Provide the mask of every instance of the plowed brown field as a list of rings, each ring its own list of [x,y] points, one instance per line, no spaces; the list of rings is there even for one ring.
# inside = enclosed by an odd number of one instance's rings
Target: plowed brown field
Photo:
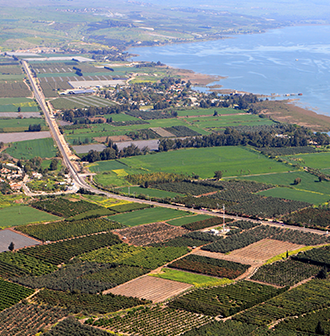
[[[136,279],[103,292],[103,294],[111,293],[116,295],[120,295],[136,297],[142,299],[142,298],[153,301],[155,303],[161,302],[167,299],[179,294],[194,286],[187,284],[183,283],[149,276],[145,276],[140,278]]]
[[[142,225],[135,227],[118,230],[115,231],[122,237],[126,237],[127,238],[122,240],[126,241],[124,242],[134,245],[142,246],[154,243],[158,243],[181,236],[189,232],[189,231],[181,227],[174,226],[161,222],[157,223]]]
[[[299,245],[288,242],[279,241],[270,239],[264,239],[246,247],[230,252],[230,254],[216,253],[200,250],[195,252],[194,254],[215,258],[237,262],[250,265],[262,264],[269,259],[279,254],[289,251],[295,250],[305,246],[303,245]]]

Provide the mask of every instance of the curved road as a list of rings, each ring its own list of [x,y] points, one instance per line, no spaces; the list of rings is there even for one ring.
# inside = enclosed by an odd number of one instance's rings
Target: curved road
[[[63,136],[60,132],[56,122],[46,102],[42,91],[39,87],[26,61],[22,61],[23,66],[31,84],[35,97],[41,108],[51,131],[51,133],[61,153],[65,165],[69,170],[71,176],[75,183],[75,185],[99,194],[104,194],[110,197],[117,199],[129,201],[134,201],[138,203],[142,203],[157,206],[181,210],[184,211],[192,211],[193,213],[210,215],[214,216],[223,217],[223,213],[217,212],[192,209],[188,209],[183,206],[179,206],[138,199],[114,194],[100,190],[91,186],[81,177],[79,175],[75,167],[71,161],[69,155],[72,154]],[[261,222],[262,224],[269,225],[307,232],[321,234],[325,234],[325,232],[320,230],[306,228],[265,221],[252,220],[255,222]],[[227,215],[226,213],[225,217],[240,220],[251,220],[243,217]]]

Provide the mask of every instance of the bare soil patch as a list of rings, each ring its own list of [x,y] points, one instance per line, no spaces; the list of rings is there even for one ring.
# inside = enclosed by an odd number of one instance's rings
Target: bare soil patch
[[[230,252],[230,254],[216,253],[205,251],[199,250],[194,254],[215,258],[222,259],[230,261],[239,262],[243,264],[255,265],[262,264],[271,258],[279,254],[289,251],[295,250],[304,247],[304,245],[301,245],[269,239],[264,239],[246,247]]]
[[[94,140],[101,143],[105,142],[110,139],[111,140],[114,142],[118,142],[127,141],[133,140],[131,138],[125,135],[121,135],[119,136],[108,136],[98,137],[94,137]]]
[[[174,137],[175,135],[167,131],[161,127],[152,127],[154,128],[149,128],[153,131],[159,135],[159,136],[164,137]]]
[[[116,295],[120,295],[136,297],[141,299],[145,299],[150,300],[155,303],[158,303],[166,300],[185,291],[194,286],[187,284],[183,283],[165,279],[158,278],[150,276],[143,276],[143,277],[136,279],[116,287],[103,292],[103,294],[111,293]]]
[[[163,222],[157,222],[159,223],[148,224],[135,227],[118,230],[115,231],[122,237],[126,237],[125,242],[134,245],[142,246],[150,244],[163,242],[169,239],[172,239],[185,234],[189,232],[189,231],[181,227],[177,227],[167,224]]]

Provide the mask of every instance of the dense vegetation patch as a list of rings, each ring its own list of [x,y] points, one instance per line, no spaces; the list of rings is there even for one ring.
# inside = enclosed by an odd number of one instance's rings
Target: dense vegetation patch
[[[109,233],[93,235],[59,242],[50,244],[36,246],[34,247],[23,249],[20,253],[33,257],[52,264],[57,265],[62,263],[67,262],[73,257],[102,247],[109,246],[120,243],[121,241],[119,237],[109,232]]]
[[[90,219],[78,220],[70,222],[66,221],[55,222],[47,224],[31,225],[27,225],[18,227],[17,230],[44,241],[57,241],[57,240],[81,236],[88,234],[106,231],[120,228],[123,226],[116,222],[103,218],[99,218],[97,219]]]
[[[223,287],[216,287],[208,289],[199,289],[175,299],[168,304],[172,308],[178,308],[197,313],[213,316],[221,315],[226,317],[265,301],[281,293],[287,289],[277,289],[273,287],[259,284],[247,281],[244,281]]]
[[[172,263],[167,266],[169,267],[176,268],[203,274],[232,279],[236,278],[240,275],[244,273],[250,266],[234,262],[206,257],[197,255],[191,254],[187,256]]]
[[[321,266],[326,266],[324,267],[330,268],[330,246],[325,246],[327,247],[324,247],[312,249],[308,251],[297,253],[299,254],[293,257],[291,257],[295,260],[302,261],[302,262]]]
[[[34,293],[34,290],[29,289],[21,286],[4,280],[0,278],[0,311],[9,307],[15,304]]]
[[[316,245],[328,242],[329,238],[325,236],[321,236],[316,234],[285,229],[263,225],[256,228],[243,233],[231,235],[225,239],[223,237],[219,237],[218,241],[202,248],[204,250],[212,252],[217,252],[226,253],[234,250],[239,249],[261,240],[267,238],[269,238],[281,241],[285,241],[297,244],[308,245]]]
[[[99,313],[103,314],[149,303],[149,301],[143,299],[141,300],[136,298],[109,294],[105,295],[85,294],[84,293],[78,294],[68,294],[63,292],[44,289],[37,294],[34,298],[35,301],[41,304],[46,304],[63,307],[74,313],[85,312],[92,314]]]
[[[291,286],[296,284],[303,280],[313,276],[317,275],[320,270],[320,267],[289,259],[287,260],[278,262],[260,267],[257,272],[253,275],[251,279],[275,285],[284,286],[288,285]]]
[[[78,202],[73,202],[63,198],[51,198],[49,199],[33,202],[30,205],[40,210],[43,210],[54,214],[59,216],[66,217],[70,217],[92,210],[98,210],[104,208],[92,203],[82,200],[76,201]]]

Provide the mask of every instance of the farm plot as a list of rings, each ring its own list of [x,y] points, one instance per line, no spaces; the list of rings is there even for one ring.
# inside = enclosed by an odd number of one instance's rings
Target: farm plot
[[[132,213],[127,213],[110,216],[109,219],[119,222],[126,226],[134,226],[156,222],[163,221],[175,218],[187,216],[190,213],[182,211],[166,208],[160,208],[156,207],[154,208],[149,208],[141,210],[136,211]]]
[[[329,323],[330,317],[330,309],[326,308],[313,312],[307,314],[293,319],[286,319],[278,324],[275,329],[280,333],[281,331],[284,332],[291,331],[296,333],[303,332],[307,333],[311,335],[322,331],[325,335],[330,334],[330,327]]]
[[[89,211],[105,209],[96,204],[81,200],[74,202],[68,200],[63,198],[56,198],[54,199],[50,199],[34,202],[30,204],[35,208],[49,212],[54,214],[58,216],[66,217],[70,217],[85,213]]]
[[[122,203],[126,201],[124,201],[118,204],[113,204],[107,207],[110,209],[118,213],[123,213],[150,208],[151,206],[147,204],[137,203],[130,202]]]
[[[302,202],[312,202],[312,204],[317,205],[321,204],[330,200],[330,196],[329,194],[325,194],[313,192],[310,192],[306,190],[302,190],[292,189],[282,187],[279,187],[275,188],[260,192],[259,195],[267,196],[268,197],[270,196],[274,198],[283,198],[289,200],[297,201]],[[325,181],[326,182],[320,182],[323,183],[330,183]]]
[[[150,302],[146,300],[118,295],[113,295],[110,293],[106,295],[89,294],[83,293],[76,294],[70,293],[70,294],[58,291],[55,291],[44,289],[37,294],[33,299],[38,303],[47,305],[64,307],[72,313],[86,312],[90,314],[100,313],[103,314],[133,307],[145,304]]]
[[[176,226],[182,226],[187,229],[190,230],[189,228],[193,223],[197,223],[211,219],[215,218],[214,217],[207,215],[195,215],[191,216],[187,216],[182,218],[176,219],[171,220],[167,221],[168,224]]]
[[[107,231],[116,229],[121,228],[121,224],[102,218],[97,219],[93,218],[94,219],[76,220],[71,222],[65,221],[56,222],[47,224],[35,225],[29,225],[21,226],[16,229],[24,233],[37,238],[44,241],[55,241],[63,239],[82,236],[88,234]]]
[[[232,318],[245,323],[261,325],[267,325],[282,318],[292,316],[297,316],[330,306],[330,282],[326,280],[315,279],[308,282],[269,300],[263,304],[252,308]]]
[[[162,243],[152,244],[155,246],[163,246],[172,247],[170,246],[176,247],[183,246],[195,248],[195,247],[207,244],[218,241],[219,237],[208,234],[210,233],[198,232],[191,232],[189,233],[182,235],[184,236],[174,238],[166,241]]]
[[[330,157],[329,153],[324,152],[326,153],[318,153],[306,154],[290,156],[286,156],[286,160],[287,159],[294,163],[301,163],[302,165],[317,169],[319,169],[330,168]]]
[[[181,309],[188,311],[211,316],[216,316],[221,315],[225,317],[232,315],[240,311],[253,306],[279,294],[285,290],[281,289],[277,289],[271,286],[263,285],[247,281],[243,281],[223,287],[216,287],[208,289],[197,289],[187,294],[177,298],[170,302],[169,307]]]
[[[285,165],[269,159],[263,156],[258,155],[258,153],[251,152],[241,147],[233,147],[229,146],[227,147],[199,148],[195,149],[185,149],[160,153],[154,155],[134,157],[121,159],[121,162],[133,168],[143,168],[153,172],[159,171],[189,174],[194,173],[203,178],[209,178],[214,176],[214,172],[218,170],[223,171],[223,176],[235,176],[251,174],[259,174],[271,172],[279,172],[288,171]]]
[[[146,269],[155,269],[172,261],[188,253],[189,250],[185,247],[142,247],[130,246],[126,244],[121,244],[112,246],[87,253],[79,258],[92,262],[105,263],[114,263],[131,266],[142,267]]]
[[[176,237],[181,236],[188,232],[188,231],[180,227],[176,227],[165,223],[156,223],[152,224],[149,224],[115,231],[123,237],[125,237],[124,241],[131,244],[141,246],[162,242]]]
[[[55,323],[69,314],[67,310],[56,307],[50,307],[43,305],[39,305],[19,303],[11,307],[0,313],[0,335],[18,335],[25,336],[36,335],[41,330],[52,327],[51,326]]]
[[[210,227],[221,224],[223,221],[223,219],[219,217],[210,217],[212,218],[201,219],[201,220],[183,223],[183,227],[188,230],[193,231],[200,230],[205,228]],[[188,219],[194,219],[194,217],[185,217]],[[231,221],[226,218],[225,221],[226,223]],[[172,224],[172,221],[169,223]],[[199,216],[203,216],[205,215],[201,215]],[[198,219],[200,218],[195,218]]]
[[[301,261],[305,263],[317,265],[329,268],[330,266],[330,246],[324,246],[326,247],[317,248],[309,250],[309,251],[297,253],[299,254],[295,256],[292,258],[295,260]]]
[[[192,287],[192,285],[174,281],[154,277],[147,276],[139,278],[130,282],[116,287],[105,292],[107,293],[109,292],[116,295],[120,295],[138,297],[138,298],[150,300],[155,303],[161,302],[181,293]]]
[[[10,147],[5,150],[5,152],[14,157],[18,159],[30,159],[38,156],[42,158],[51,158],[56,156],[57,151],[52,138],[47,138],[43,139],[27,140],[25,141],[13,142]],[[34,134],[28,135],[32,136],[38,136],[38,134],[34,135]]]
[[[108,271],[110,273],[114,267],[112,264],[97,264],[85,262],[86,263],[74,263],[63,266],[55,272],[37,277],[33,276],[17,277],[12,278],[11,280],[22,285],[32,288],[46,288],[54,290],[60,290],[64,292],[78,292],[92,294],[100,293],[104,290],[116,286],[116,283],[112,283],[84,277],[84,275],[91,275],[98,272],[104,272]]]
[[[222,277],[230,279],[235,279],[246,271],[251,265],[244,265],[240,263],[212,258],[191,254],[168,265],[168,267],[173,268],[181,269],[187,271],[209,275],[218,277]]]
[[[250,279],[280,286],[285,286],[287,285],[292,286],[299,282],[312,276],[317,275],[321,268],[317,266],[308,264],[298,261],[289,259],[284,261],[280,261],[269,265],[265,265],[258,269],[258,271]]]
[[[201,251],[195,252],[201,255],[203,255],[216,258],[217,257],[221,259],[231,261],[254,265],[257,264],[261,264],[273,257],[284,252],[299,249],[305,245],[299,245],[288,242],[283,241],[279,241],[271,239],[264,239],[254,243],[246,247],[232,251],[230,254],[214,253],[205,253]]]
[[[0,96],[5,98],[9,98],[9,97],[13,98],[18,97],[28,97],[32,95],[32,94],[28,87],[25,83],[20,81],[16,82],[10,82],[6,83],[0,81]]]
[[[46,131],[48,128],[44,119],[36,118],[31,118],[15,119],[12,118],[8,119],[1,119],[1,130],[0,128],[1,133],[22,132],[28,131],[30,125],[40,125],[42,131]]]
[[[101,234],[88,236],[59,242],[51,244],[41,245],[34,247],[20,250],[22,251],[19,252],[24,254],[55,265],[58,265],[64,262],[68,262],[72,257],[100,248],[117,244],[121,242],[119,238],[115,235],[110,232]]]
[[[59,219],[58,217],[36,209],[32,208],[28,206],[20,205],[16,205],[18,206],[13,206],[0,209],[0,228],[4,228],[9,227],[22,225],[30,223],[37,222],[53,221]]]
[[[33,294],[34,290],[26,288],[16,284],[0,279],[0,311],[10,307],[25,298]]]
[[[163,198],[170,197],[172,198],[177,196],[182,194],[178,193],[161,190],[159,190],[152,188],[145,188],[133,186],[131,187],[120,188],[120,191],[126,194],[133,195],[144,195],[148,198],[152,197],[159,198]]]
[[[8,252],[0,254],[0,276],[4,278],[9,278],[15,276],[19,276],[30,275],[37,276],[50,273],[56,270],[56,266],[27,255],[17,252],[14,253]]]
[[[216,242],[205,247],[202,249],[212,252],[218,252],[225,253],[233,251],[250,245],[264,239],[269,238],[283,242],[287,242],[299,245],[317,245],[327,243],[330,239],[326,236],[322,236],[317,234],[287,229],[283,229],[266,225],[262,225],[247,231],[242,234],[235,234],[230,236],[225,239],[222,238],[217,241]]]
[[[74,329],[74,331],[76,335],[92,336],[109,336],[109,333],[106,331],[100,330],[87,325],[82,325],[78,320],[73,317],[69,317],[64,320],[61,321],[52,328],[51,331],[43,333],[44,336],[65,335],[70,335]],[[119,334],[114,334],[115,336]]]
[[[286,223],[291,225],[295,225],[308,227],[313,228],[324,230],[328,230],[330,227],[330,212],[328,209],[316,208],[307,208],[288,215],[283,217],[282,220]]]
[[[114,317],[97,319],[98,320],[91,319],[87,320],[86,323],[109,330],[132,335],[138,332],[138,335],[145,336],[175,336],[180,334],[193,328],[197,328],[209,322],[211,319],[205,316],[200,316],[196,314],[168,308],[160,306],[155,306],[153,307],[141,308],[129,313],[123,313]]]
[[[220,286],[227,285],[233,281],[225,278],[220,279],[212,276],[208,276],[174,269],[166,268],[162,268],[162,270],[156,273],[154,273],[148,275],[164,279],[181,282],[188,284],[194,285],[196,287],[205,287]]]

